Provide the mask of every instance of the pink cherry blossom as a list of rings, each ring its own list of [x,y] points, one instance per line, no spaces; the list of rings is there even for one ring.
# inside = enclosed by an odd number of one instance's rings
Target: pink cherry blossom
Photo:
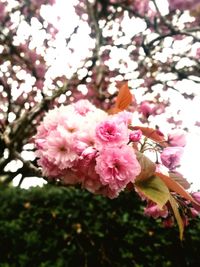
[[[106,120],[99,124],[96,128],[96,139],[97,143],[101,146],[107,145],[112,146],[114,145],[119,146],[125,144],[127,144],[129,140],[129,135],[128,130],[125,124],[123,123],[117,123],[119,122],[111,117],[111,119]]]
[[[31,0],[32,4],[33,4],[38,7],[39,7],[44,4],[48,4],[53,5],[55,4],[55,0],[47,0],[49,1],[45,0]]]
[[[117,198],[119,195],[120,191],[111,189],[110,188],[109,186],[102,186],[104,187],[100,187],[100,189],[96,191],[96,193],[102,195],[111,199]]]
[[[183,153],[183,148],[181,147],[166,147],[161,154],[161,160],[164,166],[165,166],[170,169],[174,169],[176,167],[180,164],[180,160]]]
[[[1,1],[0,6],[0,22],[1,22],[5,19],[6,15],[5,7],[5,3],[2,3]]]
[[[177,131],[171,132],[168,136],[168,142],[170,146],[175,146],[184,147],[186,144],[186,136],[184,131],[180,130],[175,130]]]
[[[100,180],[103,185],[108,185],[110,189],[116,191],[120,191],[124,189],[129,182],[133,182],[136,176],[140,173],[141,169],[140,165],[137,160],[136,156],[134,153],[133,149],[127,146],[122,146],[121,148],[117,147],[106,148],[102,150],[96,160],[97,164],[96,165],[96,171],[100,176]]]
[[[131,124],[133,116],[134,115],[130,112],[126,111],[121,111],[123,112],[120,112],[116,115],[112,116],[117,120],[118,123],[123,123],[127,125],[127,127],[130,123]]]
[[[181,0],[168,0],[170,9],[172,10],[177,9],[182,11],[187,10],[193,10],[197,7],[196,6],[200,4],[199,0],[183,0],[185,1]]]
[[[81,183],[82,181],[82,177],[79,175],[74,171],[70,169],[67,169],[62,176],[62,182],[67,185],[74,185],[78,183]]]
[[[41,64],[35,65],[35,69],[36,71],[37,77],[41,79],[42,78],[44,78],[46,72],[46,68],[44,64],[40,63]]]
[[[160,209],[157,204],[152,202],[153,201],[149,201],[146,208],[145,207],[144,213],[145,215],[150,216],[156,219],[160,217],[165,218],[168,216],[168,211],[165,205],[163,208],[164,209]]]
[[[81,100],[80,100],[75,103],[74,103],[73,107],[74,105],[75,112],[76,112],[80,115],[84,116],[89,112],[97,110],[95,109],[97,108],[88,101],[89,100],[83,99]]]
[[[72,147],[73,141],[67,133],[66,131],[60,131],[56,130],[51,132],[47,138],[47,141],[45,147],[45,154],[48,159],[55,164],[61,169],[72,167],[74,161],[76,160],[77,156]]]
[[[196,53],[195,57],[198,59],[200,59],[200,47],[198,47],[196,51]]]
[[[58,178],[62,176],[63,174],[63,170],[60,170],[57,165],[50,161],[49,161],[47,157],[45,157],[40,151],[40,156],[39,153],[35,154],[39,157],[38,162],[37,160],[38,165],[42,167],[42,171],[43,175],[49,178]]]
[[[102,185],[99,179],[95,179],[95,177],[91,176],[86,176],[84,179],[83,184],[82,182],[82,186],[90,192],[96,194],[100,194],[100,189],[102,186]]]
[[[140,130],[135,130],[130,132],[129,137],[130,141],[135,142],[137,142],[141,139],[142,135],[142,131]]]
[[[147,101],[145,101],[140,104],[140,108],[139,109],[141,113],[142,113],[144,117],[148,118],[153,112],[153,108],[151,104]]]
[[[134,0],[133,2],[133,6],[134,10],[142,15],[145,15],[149,9],[149,0],[142,0],[144,1],[138,0]]]
[[[77,154],[81,155],[81,153],[87,149],[87,148],[92,147],[95,145],[95,138],[93,133],[88,129],[88,131],[78,132],[74,135],[74,141],[73,145],[74,149],[75,150]]]
[[[194,218],[198,216],[200,212],[200,209],[198,212],[198,210],[194,208],[190,208],[190,210],[192,218]]]
[[[87,176],[97,176],[94,173],[94,165],[97,163],[95,162],[97,151],[96,149],[92,147],[87,147],[82,153],[79,158],[79,161],[77,163],[77,168],[81,170],[79,171],[86,173]],[[91,171],[88,169],[91,169],[90,167],[92,167],[92,170]]]

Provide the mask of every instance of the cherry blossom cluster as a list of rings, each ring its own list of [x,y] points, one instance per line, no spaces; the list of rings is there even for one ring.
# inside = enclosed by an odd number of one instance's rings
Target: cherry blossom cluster
[[[142,150],[137,146],[142,145],[144,151],[150,150],[158,154],[157,170],[166,170],[177,175],[176,169],[180,164],[181,158],[186,141],[185,133],[180,130],[172,131],[168,136],[166,141],[168,145],[164,147],[157,146],[155,150],[151,147],[155,144],[143,142],[141,130],[130,130],[129,126],[132,122],[132,113],[127,111],[122,111],[113,115],[109,115],[102,110],[97,108],[87,100],[80,100],[75,103],[50,110],[39,127],[35,139],[37,150],[38,163],[42,168],[44,176],[51,178],[56,178],[61,179],[64,184],[72,184],[81,183],[83,187],[92,192],[102,194],[112,198],[117,197],[120,191],[122,190],[140,174],[141,168],[135,153]],[[157,130],[157,134],[164,136],[161,132]]]
[[[35,138],[36,150],[36,154],[38,158],[38,165],[42,168],[43,176],[45,176],[50,180],[58,181],[65,185],[73,185],[78,184],[92,193],[102,195],[112,199],[118,197],[119,193],[125,189],[130,189],[134,188],[141,198],[146,201],[147,205],[144,211],[145,215],[163,219],[164,226],[172,226],[175,220],[173,204],[169,201],[171,197],[180,210],[179,228],[188,224],[188,220],[198,215],[200,211],[200,193],[197,192],[190,195],[184,190],[191,186],[178,170],[186,141],[185,133],[181,130],[174,130],[165,137],[162,132],[147,127],[133,126],[133,113],[126,111],[117,111],[117,113],[110,111],[110,115],[104,111],[97,108],[87,100],[81,100],[66,106],[62,105],[49,111],[38,128]],[[160,207],[160,201],[152,195],[151,185],[149,185],[150,189],[150,195],[148,192],[148,182],[154,179],[154,185],[158,193],[162,192],[167,195],[168,199]],[[146,151],[151,152],[156,156],[155,163],[146,156]],[[162,185],[162,175],[169,180]],[[167,189],[176,189],[169,192]],[[119,92],[118,100],[121,98]],[[164,185],[164,191],[161,190]]]
[[[113,198],[118,196],[119,192],[126,187],[128,183],[133,182],[136,177],[142,170],[132,147],[128,144],[133,141],[138,141],[141,137],[140,131],[130,131],[128,128],[132,115],[131,113],[124,111],[114,115],[109,115],[105,112],[97,108],[86,100],[80,100],[74,104],[63,106],[50,111],[45,117],[43,123],[39,126],[37,134],[35,138],[37,149],[38,163],[41,167],[45,176],[53,178],[60,178],[64,184],[74,184],[79,183],[90,192],[104,195]]]

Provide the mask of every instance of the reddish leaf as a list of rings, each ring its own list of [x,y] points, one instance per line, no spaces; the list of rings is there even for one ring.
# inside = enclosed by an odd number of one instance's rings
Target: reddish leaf
[[[115,107],[116,108],[122,111],[126,109],[132,102],[132,96],[128,87],[128,83],[127,82],[120,87],[116,102]]]
[[[162,180],[170,190],[175,192],[182,196],[184,198],[190,201],[195,203],[195,204],[199,205],[192,197],[182,186],[170,177],[165,175],[161,173],[156,172],[155,174],[161,178]]]
[[[135,130],[141,130],[144,136],[147,136],[145,137],[149,138],[158,143],[162,146],[165,147],[169,146],[168,145],[162,133],[159,131],[152,128],[137,126],[130,126],[130,129]]]
[[[110,109],[108,112],[108,114],[115,114],[124,110],[132,103],[132,100],[133,96],[132,96],[128,87],[128,83],[126,82],[119,88],[119,92],[117,97],[115,107]]]
[[[138,151],[134,152],[136,153],[137,159],[140,164],[141,168],[141,172],[136,178],[137,182],[139,180],[143,180],[147,179],[152,176],[153,176],[156,170],[156,165],[148,158],[143,154]]]
[[[176,200],[171,196],[170,195],[169,201],[173,211],[175,217],[179,228],[180,240],[184,239],[183,238],[184,226],[184,224],[178,209],[178,204]]]

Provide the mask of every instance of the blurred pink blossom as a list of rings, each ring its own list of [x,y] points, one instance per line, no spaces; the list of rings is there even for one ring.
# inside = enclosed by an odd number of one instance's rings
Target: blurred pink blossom
[[[177,9],[182,11],[187,10],[193,10],[197,7],[196,6],[200,4],[199,0],[168,0],[169,4],[169,8],[172,10]]]
[[[180,130],[176,130],[172,132],[168,135],[168,142],[170,146],[175,146],[184,147],[186,144],[186,135],[184,131]]]
[[[156,104],[152,102],[148,101],[142,101],[140,105],[139,110],[143,115],[143,116],[147,118],[151,115],[156,116],[154,115],[159,115],[163,113],[165,108],[164,105],[165,104],[160,103],[156,103]]]
[[[6,15],[5,7],[5,3],[0,2],[0,22],[1,22],[5,19]]]
[[[144,14],[147,13],[149,9],[149,0],[142,0],[144,1],[138,0],[134,0],[133,3],[133,7],[135,11],[142,15],[146,15]]]
[[[96,109],[96,107],[89,102],[89,101],[85,99],[82,99],[80,100],[75,103],[74,102],[74,106],[75,112],[76,112],[80,115],[84,116],[90,111],[95,111]]]
[[[183,153],[183,148],[181,147],[166,147],[161,154],[161,160],[164,166],[165,166],[170,169],[174,169],[176,167],[180,164],[180,160]]]
[[[157,204],[151,201],[149,201],[144,211],[144,214],[148,216],[150,216],[156,219],[160,217],[165,218],[168,216],[168,211],[166,206],[163,207],[163,209],[160,209]]]

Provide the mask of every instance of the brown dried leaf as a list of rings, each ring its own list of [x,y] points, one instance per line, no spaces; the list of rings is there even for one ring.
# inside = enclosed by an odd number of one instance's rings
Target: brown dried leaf
[[[175,172],[169,172],[169,176],[175,181],[181,185],[184,189],[189,189],[190,187],[190,183],[186,180],[187,179],[183,177],[182,174]]]

